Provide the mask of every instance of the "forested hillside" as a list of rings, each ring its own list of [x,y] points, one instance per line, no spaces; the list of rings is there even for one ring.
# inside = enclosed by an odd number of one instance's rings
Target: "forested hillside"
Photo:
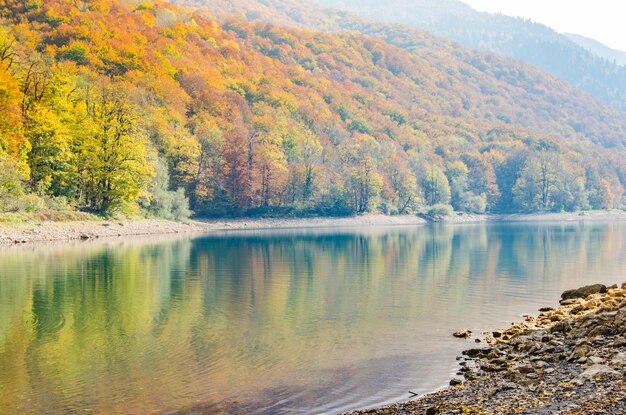
[[[388,35],[411,43],[411,53],[375,38],[352,34],[331,35],[234,20],[216,21],[186,9],[159,2],[0,0],[0,209],[4,211],[70,207],[105,214],[140,211],[167,217],[184,217],[187,196],[195,213],[215,215],[273,212],[330,213],[445,211],[448,204],[462,211],[572,210],[584,208],[606,208],[622,204],[626,174],[626,122],[624,115],[572,87],[532,68],[494,55],[468,51],[423,32],[394,30]]]
[[[350,11],[365,17],[384,22],[404,24],[429,31],[455,41],[466,47],[494,52],[530,63],[568,82],[621,109],[626,111],[626,68],[620,65],[596,55],[572,41],[568,38],[543,25],[519,18],[478,12],[474,10],[466,4],[456,0],[393,0],[382,2],[375,0],[315,0],[319,5]]]

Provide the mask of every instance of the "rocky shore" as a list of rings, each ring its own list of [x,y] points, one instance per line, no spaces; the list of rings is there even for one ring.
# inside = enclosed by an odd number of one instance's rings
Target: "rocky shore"
[[[401,403],[378,409],[350,412],[353,414],[536,414],[626,414],[626,283],[622,287],[597,285],[563,292],[560,307],[541,309],[537,317],[530,316],[504,330],[484,334],[481,338],[473,339],[471,333],[466,331],[455,332],[455,336],[476,344],[459,357],[459,371],[448,388],[407,403]]]

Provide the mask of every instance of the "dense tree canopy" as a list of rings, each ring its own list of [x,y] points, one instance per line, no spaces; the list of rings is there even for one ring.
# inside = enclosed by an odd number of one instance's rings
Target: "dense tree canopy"
[[[327,35],[235,20],[218,22],[197,13],[160,2],[121,2],[114,0],[23,2],[0,0],[0,209],[17,209],[12,196],[30,192],[45,200],[64,200],[71,206],[103,214],[140,209],[167,217],[181,217],[187,210],[186,194],[195,213],[213,215],[276,212],[361,213],[371,211],[409,213],[430,205],[447,205],[469,212],[601,208],[622,205],[626,178],[626,121],[622,114],[534,69],[485,54],[467,51],[423,34],[424,44],[410,53],[377,39],[354,35]]]

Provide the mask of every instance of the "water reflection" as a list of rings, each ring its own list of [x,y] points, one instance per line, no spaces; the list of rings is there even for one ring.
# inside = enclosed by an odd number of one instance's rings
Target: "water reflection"
[[[614,283],[626,278],[626,226],[622,224],[577,224],[555,225],[518,224],[327,230],[245,232],[217,234],[196,239],[131,240],[61,246],[33,246],[0,250],[0,413],[188,414],[195,413],[329,413],[406,398],[408,389],[424,393],[444,385],[455,365],[454,357],[466,344],[449,336],[457,328],[489,329],[501,326],[540,305],[554,303],[561,290],[589,282]]]

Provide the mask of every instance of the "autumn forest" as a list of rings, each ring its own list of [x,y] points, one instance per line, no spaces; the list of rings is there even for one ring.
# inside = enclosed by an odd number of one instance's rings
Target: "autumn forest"
[[[138,215],[178,219],[190,216],[281,215],[338,215],[366,213],[446,215],[452,213],[567,211],[620,208],[626,205],[626,117],[624,113],[531,66],[490,53],[469,50],[424,32],[393,32],[394,41],[353,33],[325,34],[309,30],[284,28],[233,17],[216,19],[203,12],[158,1],[84,0],[0,0],[0,212],[51,210],[76,210],[102,215]],[[411,47],[401,47],[402,39],[411,42]]]

